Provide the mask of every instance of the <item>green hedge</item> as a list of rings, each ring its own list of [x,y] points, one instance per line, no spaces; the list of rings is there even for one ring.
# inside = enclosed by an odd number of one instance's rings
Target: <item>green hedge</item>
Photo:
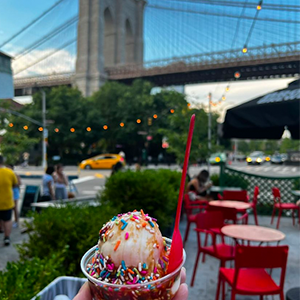
[[[225,173],[224,172],[222,179],[223,186],[230,187],[239,187],[245,190],[248,188],[249,182],[245,179],[238,175],[233,175]],[[213,185],[218,186],[220,185],[220,178],[219,174],[212,174],[210,178],[213,183]]]
[[[57,277],[62,275],[62,271],[61,266],[63,258],[59,256],[54,255],[43,259],[35,258],[28,260],[20,260],[22,261],[8,263],[5,270],[0,273],[0,300],[29,300],[33,297],[47,285]]]
[[[29,239],[18,247],[21,259],[33,258],[36,257],[42,259],[57,254],[57,253],[63,257],[63,263],[62,267],[64,274],[77,276],[81,274],[80,267],[80,260],[83,254],[90,248],[97,243],[98,234],[103,224],[116,214],[118,211],[108,204],[101,206],[89,206],[85,205],[78,206],[70,205],[60,208],[49,208],[43,211],[39,214],[35,214],[32,223],[28,223],[27,226],[32,231],[29,235]]]
[[[137,172],[129,171],[119,172],[109,178],[106,183],[105,188],[102,194],[101,199],[102,203],[109,203],[113,206],[118,208],[118,211],[123,212],[142,209],[157,219],[161,230],[164,234],[171,225],[173,224],[176,211],[181,175],[179,172],[160,169],[162,170],[148,170]]]

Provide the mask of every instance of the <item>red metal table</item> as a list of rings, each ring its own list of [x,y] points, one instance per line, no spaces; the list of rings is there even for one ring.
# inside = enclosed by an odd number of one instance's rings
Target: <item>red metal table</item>
[[[265,227],[252,225],[238,225],[235,224],[231,225],[227,225],[221,228],[221,232],[225,235],[233,238],[236,240],[241,240],[264,243],[265,242],[279,242],[285,238],[285,234],[278,230],[273,229]]]
[[[244,202],[240,201],[224,200],[221,201],[217,200],[215,201],[211,201],[210,200],[209,205],[214,206],[220,207],[235,208],[238,210],[242,210],[251,208],[251,204],[249,203]]]

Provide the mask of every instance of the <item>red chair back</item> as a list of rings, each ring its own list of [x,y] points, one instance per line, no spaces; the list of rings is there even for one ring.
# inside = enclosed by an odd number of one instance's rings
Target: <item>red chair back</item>
[[[212,212],[219,212],[222,214],[223,218],[223,220],[226,220],[233,221],[233,223],[236,223],[237,219],[237,211],[235,208],[227,207],[215,206],[209,205],[207,209],[207,211]]]
[[[248,202],[249,199],[248,198],[247,190],[235,191],[228,190],[224,190],[223,193],[223,200],[232,200],[239,201]]]
[[[186,212],[187,216],[188,215],[192,214],[192,210],[193,209],[189,208],[191,200],[190,199],[188,194],[184,194],[184,208]]]
[[[253,203],[256,207],[258,201],[259,189],[258,185],[257,187],[256,185],[254,189],[253,199]]]
[[[289,246],[268,246],[264,247],[260,246],[248,246],[236,245],[235,266],[236,270],[234,280],[234,287],[236,285],[238,274],[239,269],[244,268],[260,268],[264,269],[281,268],[281,274],[280,285],[283,289],[283,285],[285,276],[287,261]]]
[[[279,188],[275,187],[273,187],[272,190],[273,194],[274,204],[278,203],[281,204],[281,197]]]
[[[220,211],[207,211],[203,213],[198,213],[196,217],[196,224],[198,229],[210,230],[212,228],[222,228],[224,225],[224,220],[223,213]]]

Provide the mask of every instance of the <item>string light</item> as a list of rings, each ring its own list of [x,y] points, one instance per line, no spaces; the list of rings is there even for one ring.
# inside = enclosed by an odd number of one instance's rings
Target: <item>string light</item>
[[[9,123],[9,127],[13,128],[12,127],[15,125],[13,123]]]
[[[106,126],[105,124],[103,127],[104,130],[107,130],[108,128],[107,124]]]
[[[141,123],[141,119],[137,119],[136,121],[139,125]]]
[[[229,85],[226,87],[226,92],[228,92],[230,88]]]
[[[120,124],[120,127],[124,127],[124,123],[122,121]]]
[[[86,129],[89,133],[91,131],[91,127],[87,127]]]
[[[60,131],[58,130],[60,129],[56,128],[53,130],[57,133]]]
[[[159,118],[158,117],[157,114],[154,114],[153,117],[155,119]]]
[[[43,127],[39,127],[38,129],[41,133],[43,131]]]
[[[261,10],[262,8],[262,1],[260,1],[256,8],[258,9],[256,10]]]
[[[176,111],[173,109],[170,110],[171,114],[172,114]]]
[[[226,99],[226,98],[223,94],[222,99],[224,102]]]
[[[247,47],[246,44],[242,50],[243,53],[247,53],[248,49],[247,51]]]
[[[241,77],[241,73],[237,71],[237,72],[234,73],[234,77],[237,79]]]
[[[24,130],[28,130],[28,126],[26,125],[24,126],[23,127]]]
[[[187,103],[188,108],[190,108],[191,104],[189,103]]]
[[[75,128],[70,128],[70,130],[73,134],[75,132]]]

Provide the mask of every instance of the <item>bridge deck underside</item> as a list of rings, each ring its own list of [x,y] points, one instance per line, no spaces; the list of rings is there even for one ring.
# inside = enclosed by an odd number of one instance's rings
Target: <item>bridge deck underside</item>
[[[300,73],[300,66],[299,55],[294,56],[274,58],[271,60],[265,59],[242,62],[215,63],[208,66],[196,65],[176,64],[164,67],[156,67],[147,69],[137,68],[129,68],[124,67],[112,69],[107,69],[108,80],[117,81],[127,84],[131,84],[133,80],[139,78],[148,80],[158,86],[180,85],[200,83],[227,81],[234,80],[234,73],[238,71],[241,75],[240,80],[264,79],[269,78],[290,77]],[[43,87],[50,87],[62,85],[72,85],[74,78],[74,74],[56,75],[19,79],[15,81],[15,95],[18,96],[26,94],[31,94],[36,90]]]

